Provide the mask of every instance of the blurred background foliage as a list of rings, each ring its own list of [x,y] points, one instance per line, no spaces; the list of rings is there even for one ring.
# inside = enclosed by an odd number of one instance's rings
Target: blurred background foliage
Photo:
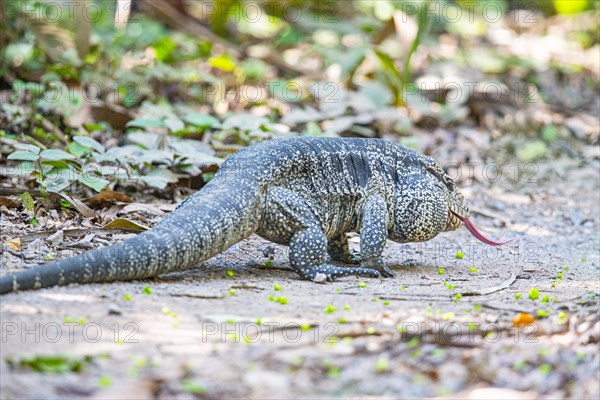
[[[599,1],[585,0],[526,1],[360,0],[350,2],[312,1],[172,1],[160,0],[67,2],[38,0],[2,0],[0,10],[0,174],[3,188],[36,189],[42,193],[80,190],[88,194],[108,188],[133,191],[143,187],[165,189],[202,186],[226,155],[254,142],[282,136],[327,135],[378,137],[405,144],[448,163],[520,160],[524,163],[553,158],[577,158],[576,152],[598,142],[599,18]]]

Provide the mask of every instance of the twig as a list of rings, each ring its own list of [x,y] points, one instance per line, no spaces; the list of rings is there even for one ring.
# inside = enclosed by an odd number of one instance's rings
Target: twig
[[[488,211],[480,210],[482,209],[473,208],[471,207],[470,211],[475,214],[476,214],[493,219],[496,219],[501,221],[506,224],[507,224],[511,221],[509,219],[499,214]]]
[[[461,292],[462,296],[474,296],[487,295],[498,291],[503,290],[511,286],[516,280],[517,276],[513,273],[509,278],[509,279],[501,283],[500,285],[486,288],[479,290],[475,290],[467,292]]]
[[[523,309],[509,308],[493,306],[488,304],[478,304],[482,307],[500,311],[519,313],[523,312],[524,313],[535,314],[535,311],[527,310]]]

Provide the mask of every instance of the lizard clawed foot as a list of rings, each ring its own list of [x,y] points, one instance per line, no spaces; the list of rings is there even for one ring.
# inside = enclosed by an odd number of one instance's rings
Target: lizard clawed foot
[[[378,259],[365,260],[361,262],[361,267],[364,268],[377,270],[384,277],[395,277],[396,273],[389,268],[386,264],[381,258],[376,258]]]
[[[373,278],[380,278],[381,276],[380,272],[374,269],[366,268],[346,268],[328,264],[321,264],[323,265],[309,267],[305,270],[301,271],[300,275],[304,278],[318,283],[322,283],[326,281],[330,282],[337,278],[345,276],[357,276]]]

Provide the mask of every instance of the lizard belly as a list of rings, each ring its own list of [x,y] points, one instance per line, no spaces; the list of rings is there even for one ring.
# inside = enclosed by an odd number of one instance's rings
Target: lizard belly
[[[261,216],[261,222],[256,234],[275,243],[288,245],[294,234],[309,227],[319,227],[328,239],[332,238],[341,233],[356,231],[358,226],[358,220],[356,210],[357,202],[355,197],[351,199],[346,196],[320,196],[316,198],[306,198],[301,193],[284,188],[269,189],[266,199],[266,206]]]

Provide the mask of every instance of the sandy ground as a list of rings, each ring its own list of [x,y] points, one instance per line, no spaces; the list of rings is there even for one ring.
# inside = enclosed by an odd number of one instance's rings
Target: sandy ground
[[[287,249],[253,236],[194,269],[159,277],[154,280],[66,287],[6,295],[0,298],[1,338],[1,398],[170,398],[221,397],[289,398],[302,397],[431,397],[492,398],[598,398],[600,366],[598,343],[600,210],[598,160],[544,165],[537,171],[536,182],[485,182],[462,186],[474,209],[473,219],[490,238],[520,237],[518,241],[497,249],[474,241],[466,229],[444,234],[425,244],[388,244],[384,257],[397,274],[397,278],[380,280],[346,278],[326,285],[300,281],[288,267]],[[30,367],[47,355],[57,356],[61,366],[74,359],[76,372],[40,373]],[[3,223],[2,241],[13,239],[20,232],[7,217]],[[513,321],[522,311],[536,317],[531,325],[515,329]],[[4,255],[2,272],[21,267],[10,255]],[[528,295],[537,288],[540,297],[534,301]],[[455,257],[459,250],[464,254],[462,260]]]

